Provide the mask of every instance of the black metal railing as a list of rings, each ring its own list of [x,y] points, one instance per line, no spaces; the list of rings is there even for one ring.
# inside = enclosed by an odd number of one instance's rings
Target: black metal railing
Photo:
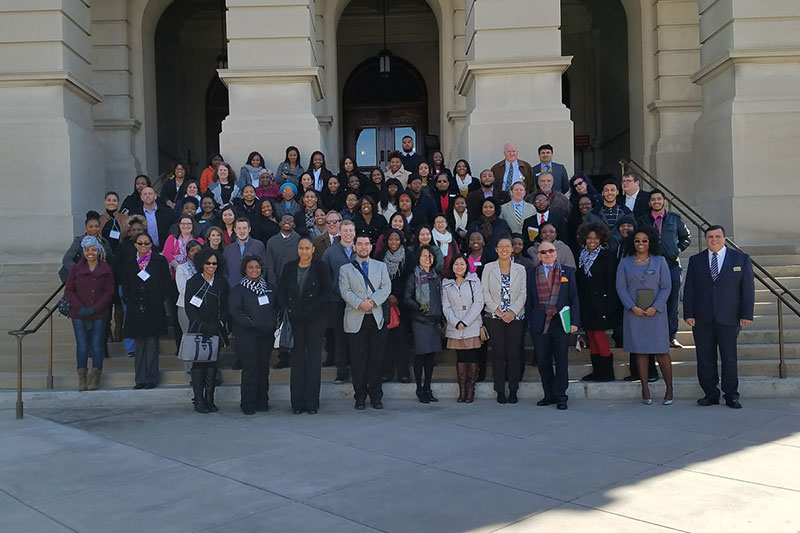
[[[776,297],[777,305],[778,338],[779,350],[779,378],[787,378],[784,339],[783,312],[784,305],[800,319],[800,298],[789,289],[764,267],[751,258],[755,278]],[[623,172],[631,170],[637,173],[646,184],[653,188],[657,188],[664,192],[671,209],[679,213],[687,220],[698,229],[698,238],[699,249],[703,250],[703,240],[699,238],[704,232],[712,224],[695,209],[654,176],[637,162],[629,159],[621,159],[619,163]],[[730,247],[739,251],[744,250],[728,237],[726,237],[726,244]]]

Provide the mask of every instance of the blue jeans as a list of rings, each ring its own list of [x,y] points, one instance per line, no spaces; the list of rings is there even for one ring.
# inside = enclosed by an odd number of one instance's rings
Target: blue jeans
[[[123,338],[123,343],[127,354],[131,354],[135,352],[134,343],[134,339],[130,338]],[[123,310],[123,314],[126,315],[127,313],[127,306],[122,298],[122,289],[121,284],[118,288],[118,292],[122,303]]]
[[[91,353],[94,369],[102,369],[103,365],[104,351],[107,323],[106,319],[87,320],[73,319],[72,321],[76,342],[76,350],[77,368],[82,369],[87,368],[89,355]]]

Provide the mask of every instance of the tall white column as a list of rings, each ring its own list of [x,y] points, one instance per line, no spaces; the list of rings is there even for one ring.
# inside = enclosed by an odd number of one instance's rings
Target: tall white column
[[[695,127],[694,144],[697,173],[695,179],[697,204],[710,221],[724,224],[740,243],[767,244],[795,242],[797,237],[796,224],[786,223],[788,214],[794,212],[800,200],[800,181],[796,177],[800,162],[797,140],[800,125],[800,3],[790,0],[775,0],[763,3],[746,0],[700,0],[701,67],[692,79],[702,87],[702,114]]]
[[[321,128],[316,115],[317,103],[324,97],[324,92],[315,43],[315,2],[311,0],[227,0],[228,69],[220,70],[219,75],[229,88],[230,113],[223,123],[220,139],[221,152],[238,167],[252,149],[261,148],[268,167],[274,168],[283,160],[285,147],[291,144],[298,146],[304,158],[303,165],[307,164],[306,157],[313,151],[322,148]]]
[[[554,159],[566,165],[569,172],[573,172],[573,127],[568,109],[562,104],[561,77],[572,59],[561,55],[560,20],[560,0],[466,0],[466,62],[457,83],[458,91],[466,97],[467,120],[462,131],[460,152],[468,157],[475,172],[502,159],[502,145],[510,140],[520,148],[520,157],[534,164],[538,163],[537,146],[548,142],[555,147]]]
[[[103,152],[93,130],[92,106],[101,100],[101,96],[91,85],[91,16],[89,0],[52,0],[0,3],[0,157],[4,161],[3,193],[0,197],[0,224],[4,229],[0,238],[0,262],[30,262],[59,260],[75,233],[81,228],[85,211],[101,207],[106,183],[103,176]]]

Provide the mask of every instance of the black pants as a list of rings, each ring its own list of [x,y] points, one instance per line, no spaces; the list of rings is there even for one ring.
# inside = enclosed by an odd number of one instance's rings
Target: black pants
[[[237,329],[235,342],[236,354],[241,363],[241,407],[254,409],[267,407],[269,398],[269,362],[274,341],[273,330],[268,331]]]
[[[172,326],[173,326],[174,337],[176,344],[176,349],[179,350],[183,332],[178,320],[177,305],[177,300],[179,296],[178,288],[174,281],[169,284],[168,293],[166,300],[167,308]]]
[[[696,325],[692,329],[696,347],[697,369],[699,383],[705,393],[706,397],[712,400],[718,400],[720,395],[717,362],[717,351],[721,360],[722,374],[722,390],[725,400],[737,400],[739,396],[738,389],[737,340],[740,329],[740,325],[730,326],[715,324],[707,325]]]
[[[520,364],[521,352],[520,348],[525,326],[523,320],[513,320],[509,324],[500,319],[486,317],[485,322],[490,337],[489,344],[491,351],[491,356],[494,386],[496,393],[505,392],[505,383],[507,378],[510,391],[518,391],[521,371]]]
[[[327,323],[322,319],[312,320],[302,319],[291,321],[294,337],[294,345],[291,355],[290,387],[291,393],[291,405],[293,410],[317,410],[319,406],[320,385],[321,377],[321,354],[323,342],[323,335]]]
[[[383,359],[383,376],[392,379],[395,375],[398,379],[402,377],[409,377],[408,337],[409,323],[406,312],[401,313],[400,324],[395,328],[387,330],[387,341],[385,353]]]
[[[387,330],[385,326],[379,330],[372,314],[365,314],[359,332],[347,334],[354,395],[356,402],[364,402],[368,395],[372,403],[381,400],[382,396],[381,366],[387,337]]]
[[[337,369],[337,379],[347,380],[349,374],[348,367],[350,362],[349,343],[345,332],[343,323],[345,306],[344,302],[334,301],[330,303],[330,309],[332,324],[334,331],[335,361]]]
[[[568,386],[568,343],[569,337],[560,327],[559,323],[551,323],[546,333],[533,333],[533,339],[537,360],[537,365],[540,375],[545,399],[557,402],[566,402],[568,398],[566,393]],[[552,367],[555,362],[555,373]]]
[[[138,337],[134,338],[135,370],[135,384],[142,385],[150,384],[157,385],[159,380],[159,337]]]

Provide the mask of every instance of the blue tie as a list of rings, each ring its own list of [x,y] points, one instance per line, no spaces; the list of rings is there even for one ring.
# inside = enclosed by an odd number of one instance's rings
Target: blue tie
[[[717,279],[719,270],[718,269],[718,257],[717,252],[713,252],[712,254],[711,265],[710,267],[712,280],[716,280]]]
[[[365,288],[369,290],[368,277],[368,261],[362,261],[361,266],[362,264],[362,269],[364,273],[365,277]]]

